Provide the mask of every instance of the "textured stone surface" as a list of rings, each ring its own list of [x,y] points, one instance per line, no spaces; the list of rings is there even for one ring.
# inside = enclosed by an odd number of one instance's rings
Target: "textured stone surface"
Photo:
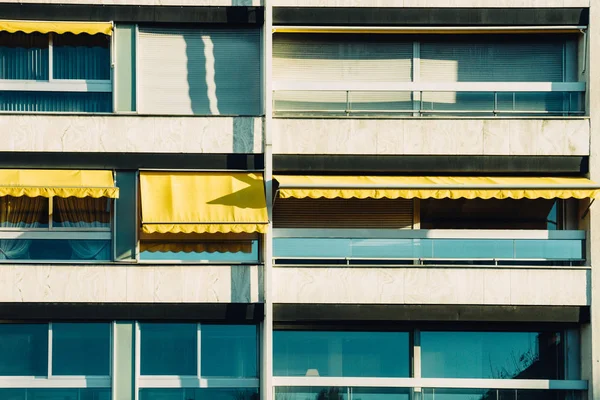
[[[590,304],[590,271],[586,269],[500,269],[466,268],[304,268],[280,267],[273,270],[274,303],[288,303],[405,304],[518,305],[564,305],[581,306]]]
[[[262,149],[262,119],[250,117],[165,117],[113,115],[109,116],[35,115],[1,115],[0,120],[0,151],[29,151],[134,152],[179,153],[260,153]]]
[[[589,7],[591,0],[274,0],[273,6],[310,6],[333,7],[462,7],[467,8],[484,7],[488,8],[493,7],[554,7]]]
[[[258,266],[127,266],[21,265],[2,265],[0,269],[0,302],[114,302],[125,303],[129,302],[156,303],[230,302],[245,303],[259,301]]]
[[[274,154],[333,154],[426,155],[430,154],[441,155],[532,155],[587,156],[589,152],[589,120],[584,118],[564,119],[398,119],[391,120],[377,119],[370,120],[352,119],[291,119],[282,118],[274,120]]]

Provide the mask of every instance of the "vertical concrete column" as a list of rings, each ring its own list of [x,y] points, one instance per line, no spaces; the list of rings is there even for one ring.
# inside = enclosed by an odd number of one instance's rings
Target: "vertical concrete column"
[[[265,313],[261,331],[261,400],[273,400],[273,394],[272,378],[273,372],[273,312],[272,289],[272,272],[273,262],[272,258],[273,228],[272,220],[273,198],[273,165],[272,142],[272,87],[271,83],[272,69],[272,6],[270,0],[264,0],[264,8],[265,12],[263,36],[263,103],[264,117],[263,148],[265,163],[264,177],[266,188],[266,195],[269,223],[267,232],[264,236],[263,257],[264,262],[263,273],[263,297]]]
[[[600,261],[600,209],[597,204],[593,204],[589,213],[588,249],[589,261],[592,267],[590,291],[591,309],[591,324],[582,328],[582,377],[589,380],[590,387],[589,394],[589,399],[600,399],[600,272],[598,268]],[[590,179],[600,182],[600,31],[600,1],[590,1],[590,25],[587,34],[587,52],[586,75],[588,84],[586,103],[590,118]]]
[[[135,392],[135,347],[134,343],[135,331],[135,327],[134,322],[128,321],[117,321],[114,326],[113,335],[113,344],[112,399],[119,400],[132,400],[136,399]]]

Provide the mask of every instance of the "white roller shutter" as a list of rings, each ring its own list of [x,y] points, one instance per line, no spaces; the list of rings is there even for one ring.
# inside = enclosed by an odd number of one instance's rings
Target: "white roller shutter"
[[[273,81],[336,82],[409,82],[412,78],[412,65],[413,43],[399,36],[389,35],[371,35],[359,36],[355,35],[279,34],[274,36],[273,49]],[[380,109],[384,108],[401,110],[412,108],[411,93],[354,92],[347,96],[346,91],[330,92],[289,92],[281,91],[274,94],[275,106],[276,110],[298,111],[302,110],[329,111],[345,111],[348,102],[351,109],[360,110]]]
[[[399,229],[412,229],[413,223],[413,200],[401,199],[301,199],[279,199],[275,201],[273,213],[274,228],[309,228],[320,229],[324,228],[367,229],[378,229],[382,228]]]
[[[139,41],[138,94],[139,112],[153,114],[237,115],[260,115],[261,88],[260,77],[260,33],[258,29],[187,29],[183,30],[148,28],[140,28]]]

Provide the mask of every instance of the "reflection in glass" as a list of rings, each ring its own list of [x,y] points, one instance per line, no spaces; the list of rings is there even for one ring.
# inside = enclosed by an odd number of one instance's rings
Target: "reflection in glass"
[[[0,376],[46,376],[48,363],[48,324],[0,324]]]
[[[139,400],[225,400],[259,400],[258,389],[252,388],[215,389],[181,389],[140,389],[139,394]]]
[[[562,356],[561,334],[556,332],[421,332],[422,370],[422,376],[429,378],[475,378],[498,379],[561,379],[563,366]]]
[[[197,375],[197,325],[192,323],[140,323],[141,347],[141,375]]]
[[[274,375],[279,376],[333,376],[356,377],[409,377],[409,334],[405,332],[365,332],[321,331],[275,331],[273,341],[274,361]]]
[[[0,241],[0,259],[19,260],[67,260],[90,261],[108,261],[111,257],[111,240],[73,240],[51,239],[4,239]]]
[[[96,389],[83,388],[81,389],[0,389],[0,400],[111,400],[110,388],[106,388]]]
[[[277,387],[275,390],[275,400],[350,400],[349,393],[349,389],[344,387]]]
[[[581,399],[581,392],[556,390],[551,390],[501,389],[438,389],[424,388],[422,392],[422,400],[577,400]]]
[[[254,325],[207,325],[203,324],[201,328],[201,372],[203,376],[222,377],[257,377],[257,327]]]
[[[163,260],[167,261],[172,260],[193,262],[196,261],[220,261],[243,262],[258,262],[259,258],[258,251],[258,240],[234,241],[236,240],[210,241],[157,241],[143,240],[140,244],[140,260]]]
[[[410,400],[410,389],[406,388],[350,388],[350,394],[351,396],[350,400]]]
[[[110,323],[52,323],[52,370],[54,375],[97,375],[106,376],[110,375]]]

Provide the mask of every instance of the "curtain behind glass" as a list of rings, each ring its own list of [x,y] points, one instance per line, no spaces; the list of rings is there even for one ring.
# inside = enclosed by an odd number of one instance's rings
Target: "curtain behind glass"
[[[46,218],[48,214],[47,208],[48,204],[48,199],[41,197],[29,198],[31,197],[17,197],[5,196],[0,198],[0,228],[38,228],[43,227]],[[3,239],[0,242],[0,259],[20,259],[29,258],[29,249],[31,244],[31,240],[20,240]]]
[[[0,32],[0,79],[39,80],[48,80],[49,76],[48,68],[49,64],[48,36],[37,33],[32,34]]]
[[[105,228],[110,227],[110,212],[108,200],[105,198],[78,198],[74,197],[62,198],[57,197],[53,199],[54,203],[55,225],[67,228]],[[110,241],[86,240],[69,240],[69,244],[73,252],[72,258],[80,260],[106,260],[110,258]]]

